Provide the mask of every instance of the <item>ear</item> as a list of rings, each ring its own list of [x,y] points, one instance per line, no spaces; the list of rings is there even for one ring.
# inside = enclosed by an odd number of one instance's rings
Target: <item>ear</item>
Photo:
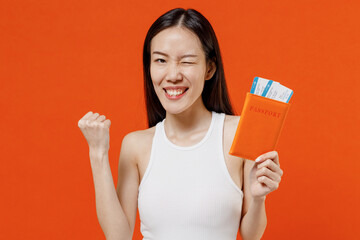
[[[205,78],[205,80],[210,80],[213,76],[216,71],[216,65],[214,60],[212,59],[210,60],[209,60],[207,64],[207,68]]]

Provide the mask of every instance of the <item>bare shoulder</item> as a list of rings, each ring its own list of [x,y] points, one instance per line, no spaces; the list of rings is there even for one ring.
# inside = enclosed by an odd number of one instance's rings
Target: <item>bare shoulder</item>
[[[237,127],[240,117],[231,115],[226,115],[225,118],[224,123],[224,127],[223,150],[226,164],[229,172],[233,180],[237,186],[241,189],[243,188],[243,167],[244,159],[229,154],[230,149],[236,132]]]
[[[136,143],[136,142],[141,144],[141,143],[145,142],[145,143],[150,140],[150,142],[153,136],[154,136],[155,130],[155,126],[144,130],[140,130],[132,132],[129,133],[125,136],[123,141],[127,141],[131,143]]]
[[[124,138],[122,143],[122,147],[125,151],[130,153],[137,157],[142,155],[145,151],[149,150],[149,145],[151,149],[151,145],[152,141],[155,131],[155,126],[144,130],[140,130],[128,133]]]
[[[140,176],[143,164],[139,164],[145,159],[142,153],[150,152],[149,145],[151,149],[151,141],[155,131],[154,127],[149,129],[128,133],[123,139],[121,146],[120,156],[118,168],[118,181],[116,191],[121,204],[128,221],[131,228],[131,232],[133,232],[136,220],[137,208],[138,188],[141,181]]]
[[[236,128],[240,119],[240,116],[232,115],[226,115],[225,118],[225,124]]]
[[[224,124],[224,134],[225,140],[224,138],[225,145],[227,145],[229,151],[237,129],[238,124],[240,120],[240,116],[226,115],[225,121]],[[234,158],[241,159],[242,165],[241,169],[246,178],[247,178],[249,174],[255,163],[256,162],[247,159],[235,157],[230,155],[231,158]],[[244,184],[247,184],[246,180]]]
[[[235,135],[236,130],[240,119],[240,116],[228,115],[225,116],[224,127],[224,133],[225,141],[230,141],[232,142]]]

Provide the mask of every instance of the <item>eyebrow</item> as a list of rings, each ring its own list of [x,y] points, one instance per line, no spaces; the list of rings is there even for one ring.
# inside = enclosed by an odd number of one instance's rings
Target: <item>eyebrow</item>
[[[198,57],[198,55],[192,54],[186,54],[184,55],[183,55],[179,58],[183,59],[181,58],[192,57]],[[165,53],[159,51],[155,51],[151,54],[157,54],[162,55],[166,57],[169,57],[169,55]]]

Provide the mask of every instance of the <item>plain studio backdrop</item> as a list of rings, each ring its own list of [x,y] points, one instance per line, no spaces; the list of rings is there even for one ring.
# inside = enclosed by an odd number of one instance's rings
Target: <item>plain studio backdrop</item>
[[[114,181],[117,182],[117,169],[121,140],[128,132],[147,127],[143,92],[142,65],[142,47],[147,30],[155,19],[165,12],[176,7],[195,8],[205,15],[213,25],[220,44],[230,96],[237,113],[241,113],[245,95],[250,89],[253,78],[257,76],[278,81],[294,90],[291,106],[277,148],[284,173],[279,189],[268,196],[266,200],[268,223],[263,239],[359,239],[359,154],[360,144],[359,133],[360,19],[360,2],[339,0],[276,1],[213,1],[195,0],[166,2],[158,0],[140,1],[37,0],[0,0],[0,142],[1,156],[0,179],[1,198],[0,239],[105,239],[96,216],[94,188],[86,141],[77,125],[78,120],[89,111],[98,112],[111,119],[109,156]],[[141,239],[138,218],[133,239]]]

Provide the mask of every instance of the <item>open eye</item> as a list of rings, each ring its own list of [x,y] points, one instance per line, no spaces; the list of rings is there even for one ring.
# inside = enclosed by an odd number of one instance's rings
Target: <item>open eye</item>
[[[166,61],[165,60],[161,58],[158,58],[153,61],[160,63],[165,63]]]

